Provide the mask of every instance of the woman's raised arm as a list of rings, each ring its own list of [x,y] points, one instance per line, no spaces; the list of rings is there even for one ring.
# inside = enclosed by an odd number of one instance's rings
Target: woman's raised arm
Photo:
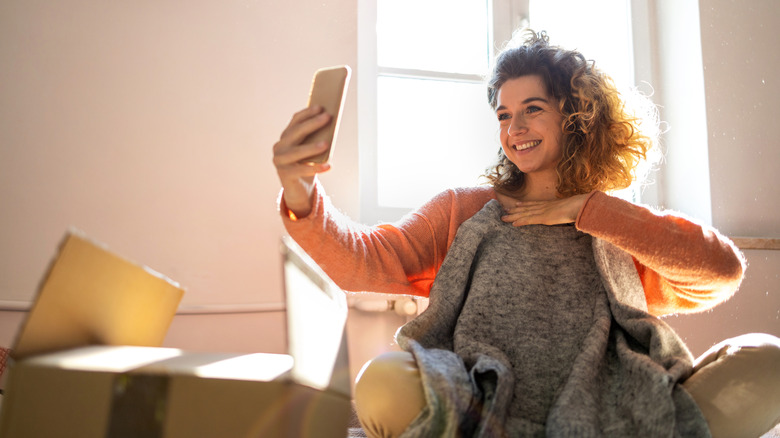
[[[279,140],[273,147],[273,161],[283,189],[283,195],[287,208],[297,217],[305,217],[311,212],[314,175],[331,169],[328,163],[316,164],[306,160],[321,153],[329,146],[324,141],[311,144],[302,144],[306,137],[328,123],[331,116],[323,111],[322,107],[316,107],[307,108],[296,113],[282,133]]]

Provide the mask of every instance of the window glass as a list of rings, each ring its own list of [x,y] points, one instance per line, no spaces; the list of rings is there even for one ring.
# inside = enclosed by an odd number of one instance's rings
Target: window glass
[[[529,0],[530,27],[536,31],[546,30],[552,44],[580,51],[585,57],[596,61],[596,66],[609,74],[619,87],[634,86],[633,61],[633,47],[630,6],[628,0]]]
[[[378,65],[387,67],[460,73],[483,74],[488,66],[489,58],[487,1],[465,0],[377,0],[377,49]]]
[[[416,207],[443,190],[460,186],[473,186],[479,183],[479,177],[494,160],[499,149],[498,124],[487,102],[485,84],[379,76],[378,80],[377,149],[378,204],[383,206],[409,208]]]

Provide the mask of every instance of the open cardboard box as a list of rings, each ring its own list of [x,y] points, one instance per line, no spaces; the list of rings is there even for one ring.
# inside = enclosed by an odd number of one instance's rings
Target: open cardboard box
[[[182,294],[178,285],[146,268],[129,263],[77,234],[68,234],[40,289],[16,343],[0,415],[0,436],[7,438],[78,437],[345,437],[350,410],[348,370],[345,366],[345,338],[317,342],[335,353],[317,358],[306,347],[306,353],[291,351],[292,355],[201,353],[149,346],[161,344]],[[339,311],[329,319],[342,329],[346,318],[346,302],[319,270],[286,241],[285,248],[285,283],[302,272],[321,293],[324,285]],[[295,311],[288,300],[288,321]],[[303,283],[294,279],[298,294]],[[289,339],[300,348],[306,343]]]
[[[2,437],[102,437],[345,437],[350,406],[347,398],[331,392],[314,389],[288,379],[294,361],[287,355],[258,354],[240,355],[184,352],[175,349],[127,346],[92,346],[37,356],[17,362],[11,370],[0,430]]]

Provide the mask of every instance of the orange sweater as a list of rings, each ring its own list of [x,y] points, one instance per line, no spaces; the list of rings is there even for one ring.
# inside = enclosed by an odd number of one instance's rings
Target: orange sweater
[[[318,181],[315,186],[313,211],[306,217],[292,221],[280,196],[280,208],[287,231],[341,288],[350,291],[366,291],[427,296],[435,277],[460,225],[481,209],[495,194],[492,187],[459,188],[442,192],[418,210],[409,214],[396,223],[368,226],[356,223],[334,209]],[[742,279],[745,265],[741,254],[731,242],[713,229],[676,215],[657,212],[595,191],[582,208],[575,223],[578,230],[610,242],[632,255],[645,292],[649,312],[654,315],[695,312],[708,309],[729,298],[737,289]]]

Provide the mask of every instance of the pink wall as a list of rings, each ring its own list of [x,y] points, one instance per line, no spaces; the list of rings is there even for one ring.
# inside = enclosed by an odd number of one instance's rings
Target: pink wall
[[[170,343],[214,348],[279,350],[278,342],[250,340],[241,334],[261,328],[281,336],[278,314],[257,312],[281,303],[281,270],[278,247],[283,230],[274,207],[280,186],[271,162],[271,148],[293,112],[305,106],[312,73],[321,66],[356,63],[356,1],[344,0],[286,2],[261,0],[209,1],[102,2],[77,0],[65,3],[10,0],[0,5],[0,204],[0,309],[26,309],[64,231],[73,226],[120,254],[172,277],[187,289],[181,308],[186,312],[239,312],[237,316],[181,316],[171,328]],[[357,168],[355,94],[349,95],[334,167]],[[357,212],[357,174],[327,182],[335,200],[347,211]],[[9,345],[19,315],[1,312],[0,345]]]

